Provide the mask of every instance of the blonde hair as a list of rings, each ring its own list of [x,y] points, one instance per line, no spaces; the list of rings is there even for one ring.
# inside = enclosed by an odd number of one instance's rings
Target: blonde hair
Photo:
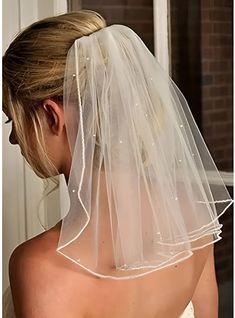
[[[69,49],[75,40],[85,35],[88,35],[105,27],[106,23],[102,16],[93,11],[87,10],[80,10],[80,11],[65,14],[44,19],[31,25],[18,35],[10,45],[3,57],[3,111],[12,119],[17,140],[26,159],[38,175],[42,177],[46,177],[54,175],[57,171],[47,154],[45,144],[42,128],[42,116],[40,116],[43,100],[49,98],[61,103],[63,102],[63,86],[65,66],[67,54]],[[40,157],[40,161],[36,159]]]

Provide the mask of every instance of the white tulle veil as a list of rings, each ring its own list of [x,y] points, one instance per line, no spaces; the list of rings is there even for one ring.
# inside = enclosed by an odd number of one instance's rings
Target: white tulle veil
[[[64,108],[66,119],[66,126],[72,157],[72,163],[68,185],[70,207],[63,219],[57,251],[69,259],[96,276],[117,279],[126,279],[140,276],[176,263],[191,256],[193,251],[219,240],[222,226],[218,219],[233,202],[227,190],[193,118],[185,98],[141,40],[130,28],[122,25],[112,25],[75,41],[68,53],[64,83]],[[105,197],[105,205],[101,202]]]

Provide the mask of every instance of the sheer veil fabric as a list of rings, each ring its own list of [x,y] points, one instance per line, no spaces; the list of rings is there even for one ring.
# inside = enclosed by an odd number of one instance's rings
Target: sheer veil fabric
[[[164,71],[157,61],[134,31],[124,25],[112,25],[76,40],[70,49],[67,56],[64,84],[64,108],[66,119],[66,128],[73,160],[68,183],[70,206],[63,219],[57,251],[89,272],[99,277],[118,279],[128,279],[144,275],[151,272],[174,264],[191,256],[195,250],[220,240],[221,226],[218,219],[233,202],[226,188],[192,115],[186,100],[176,85]]]

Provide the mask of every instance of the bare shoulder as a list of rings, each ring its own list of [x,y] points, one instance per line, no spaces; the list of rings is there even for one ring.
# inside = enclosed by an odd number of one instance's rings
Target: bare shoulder
[[[56,252],[56,248],[58,240],[58,231],[49,230],[19,245],[13,252],[10,258],[9,265],[9,275],[13,301],[17,317],[31,318],[38,317],[50,317],[53,315],[57,317],[73,317],[72,312],[76,312],[76,317],[79,317],[79,311],[78,300],[75,305],[71,296],[74,292],[78,295],[79,289],[74,290],[75,286],[78,286],[82,276],[75,271],[73,272],[62,256]],[[75,278],[78,284],[74,284]]]
[[[11,255],[9,263],[9,269],[10,273],[14,274],[20,270],[25,271],[25,268],[32,270],[40,270],[42,264],[45,265],[47,264],[49,266],[53,259],[53,253],[55,257],[55,252],[57,242],[56,232],[51,229],[44,232],[23,243],[16,247]]]
[[[49,238],[53,238],[51,231],[51,230],[44,232],[24,242],[16,247],[13,252],[11,256],[10,260],[13,264],[17,261],[18,262],[26,259],[29,260],[39,256],[41,252],[48,252],[48,248],[49,250],[51,248],[51,244],[49,244]]]

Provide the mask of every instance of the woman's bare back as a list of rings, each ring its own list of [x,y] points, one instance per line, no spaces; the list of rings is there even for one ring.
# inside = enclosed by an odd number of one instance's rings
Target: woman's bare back
[[[192,298],[195,289],[205,264],[211,246],[195,251],[191,257],[175,265],[159,270],[138,278],[129,280],[116,280],[99,278],[90,274],[78,266],[57,253],[56,249],[59,236],[59,225],[25,243],[32,246],[28,249],[34,250],[38,258],[43,259],[44,265],[35,269],[38,276],[33,283],[29,282],[29,286],[33,285],[34,296],[37,298],[37,302],[41,308],[45,305],[45,311],[49,313],[57,312],[56,317],[71,318],[144,318],[178,318]],[[16,293],[13,293],[13,299],[17,297]],[[58,306],[58,312],[54,307]],[[32,290],[28,296],[31,297]],[[32,307],[36,306],[32,303]],[[42,270],[40,274],[40,267]],[[34,302],[33,295],[32,302]],[[27,301],[30,302],[29,297]]]
[[[158,318],[178,318],[183,312],[186,306],[191,300],[198,281],[204,266],[208,252],[208,248],[198,251],[190,258],[174,266],[169,267],[135,279],[121,281],[102,279],[95,279],[91,277],[84,279],[84,287],[83,297],[87,300],[84,304],[85,317],[104,318]]]

